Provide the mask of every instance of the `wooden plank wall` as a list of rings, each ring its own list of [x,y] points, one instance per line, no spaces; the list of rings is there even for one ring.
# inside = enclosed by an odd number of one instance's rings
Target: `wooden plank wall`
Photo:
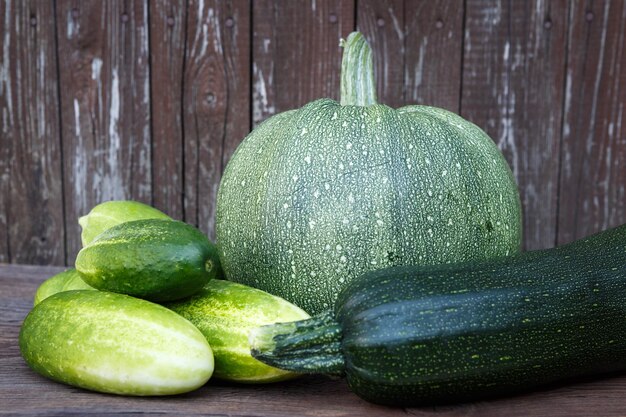
[[[0,0],[0,262],[43,264],[72,264],[80,245],[77,218],[97,203],[111,199],[134,199],[152,204],[174,217],[196,225],[213,238],[216,191],[222,170],[242,138],[265,118],[323,96],[337,98],[341,52],[337,41],[357,28],[364,33],[375,51],[379,101],[395,107],[416,102],[448,108],[482,127],[502,149],[518,180],[524,211],[525,249],[550,247],[626,222],[626,130],[623,126],[626,98],[626,6],[623,1],[599,0],[229,0],[54,0]]]

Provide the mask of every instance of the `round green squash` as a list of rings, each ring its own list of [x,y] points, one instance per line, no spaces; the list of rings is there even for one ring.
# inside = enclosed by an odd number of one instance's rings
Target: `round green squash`
[[[331,307],[339,291],[353,278],[367,271],[395,265],[434,264],[494,258],[519,252],[521,240],[521,212],[518,190],[511,171],[499,149],[484,131],[455,114],[439,108],[415,105],[394,109],[376,102],[371,51],[360,33],[352,33],[344,44],[341,85],[341,103],[328,99],[316,100],[299,109],[277,114],[263,123],[245,138],[226,167],[218,192],[216,230],[218,251],[223,270],[228,279],[256,287],[284,298],[313,314]]]

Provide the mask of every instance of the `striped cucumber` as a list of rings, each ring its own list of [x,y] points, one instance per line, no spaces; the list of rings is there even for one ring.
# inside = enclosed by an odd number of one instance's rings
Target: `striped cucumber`
[[[203,385],[211,377],[214,365],[212,351],[204,336],[191,323],[170,310],[156,304],[124,295],[100,291],[78,290],[57,293],[37,304],[24,320],[19,337],[21,353],[28,365],[37,372],[48,378],[71,385],[101,392],[138,396],[179,394],[193,390]]]
[[[248,336],[249,331],[259,326],[279,322],[287,322],[309,318],[308,314],[294,305],[280,298],[259,290],[239,284],[222,280],[211,280],[201,291],[188,299],[170,303],[163,304],[192,322],[205,336],[212,347],[215,359],[215,377],[226,380],[249,383],[261,383],[279,381],[294,377],[294,373],[281,370],[267,365],[251,357]]]

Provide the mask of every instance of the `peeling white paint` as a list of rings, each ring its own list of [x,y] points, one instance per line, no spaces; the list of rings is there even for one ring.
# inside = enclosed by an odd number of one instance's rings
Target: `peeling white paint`
[[[46,103],[44,99],[36,100],[37,116],[37,129],[38,138],[42,140],[46,140],[46,117],[45,113]],[[45,48],[39,45],[40,48],[37,62],[39,79],[38,81],[40,90],[45,91],[46,80],[45,82],[46,69],[46,63]],[[41,158],[43,159],[46,155],[42,153]],[[42,159],[42,166],[45,163]],[[48,184],[44,180],[43,184]]]
[[[102,192],[105,199],[124,199],[124,188],[120,170],[118,166],[119,153],[121,140],[119,132],[120,102],[120,95],[118,69],[114,68],[112,71],[112,77],[110,103],[109,110],[109,128],[108,126],[109,141],[108,156],[107,161],[109,168],[108,173],[102,179]]]
[[[510,91],[510,76],[509,71],[503,71],[501,75],[501,88],[495,82],[493,93],[495,95],[500,115],[498,145],[500,149],[509,151],[511,155],[511,168],[515,177],[519,179],[519,157],[515,137],[514,117],[515,112],[516,96],[515,91]],[[510,44],[507,39],[504,45],[503,56],[504,64],[508,66],[510,59]]]
[[[118,129],[120,106],[119,77],[117,68],[114,68],[112,72],[111,100],[109,112],[109,134],[112,147],[116,152],[119,148],[120,144],[120,139]]]
[[[91,77],[93,81],[94,80],[100,81],[101,77],[101,70],[103,62],[101,59],[96,57],[92,61],[92,73]]]
[[[204,0],[199,0],[198,3],[198,21],[201,22],[202,22],[202,18],[204,14]]]
[[[388,11],[388,12],[392,20],[393,27],[396,34],[399,40],[404,40],[404,32],[401,24],[394,12],[394,8],[389,6]],[[401,54],[404,53],[404,43],[402,42],[403,47],[402,45],[400,52]]]
[[[415,68],[414,76],[413,91],[413,95],[412,99],[416,102],[420,102],[421,100],[419,92],[423,81],[423,77],[424,63],[426,51],[428,43],[428,37],[423,37],[420,43],[418,61]]]
[[[608,25],[609,9],[610,3],[605,3],[604,12],[601,37],[600,36],[599,57],[597,63],[597,67],[595,71],[594,89],[593,91],[591,112],[590,117],[591,124],[586,140],[586,148],[588,155],[591,151],[593,146],[594,140],[593,141],[594,136],[598,97],[600,92],[599,90],[600,80],[603,72],[605,48],[606,44],[606,38]]]
[[[76,209],[79,214],[86,214],[89,208],[87,199],[88,193],[85,191],[88,190],[87,183],[87,160],[85,157],[88,153],[85,147],[80,125],[80,108],[78,99],[74,98],[74,112],[76,143],[73,154],[72,169],[72,177],[74,189],[73,197],[76,205]]]
[[[486,26],[497,26],[501,20],[502,11],[501,6],[501,2],[496,2],[496,5],[493,7],[488,7],[484,8],[483,13],[483,24]]]
[[[75,130],[75,135],[77,138],[81,137],[80,116],[80,108],[78,100],[75,97],[73,102],[74,106],[74,110]]]
[[[214,51],[221,55],[223,52],[222,42],[221,38],[221,34],[220,21],[212,8],[208,11],[208,21],[213,24],[213,30],[214,36],[213,43]]]
[[[266,114],[275,114],[275,109],[274,105],[269,105],[267,92],[264,75],[261,69],[257,67],[256,63],[253,63],[253,72],[255,77],[253,96],[253,119],[254,123],[261,122]]]
[[[569,114],[571,110],[572,96],[572,81],[573,83],[572,69],[568,68],[566,79],[565,97],[564,110],[564,119],[563,136],[570,136],[571,128],[569,122]]]
[[[69,39],[77,35],[80,29],[80,25],[79,21],[72,16],[72,10],[68,10],[67,17],[66,15],[67,20],[67,24],[66,37]]]

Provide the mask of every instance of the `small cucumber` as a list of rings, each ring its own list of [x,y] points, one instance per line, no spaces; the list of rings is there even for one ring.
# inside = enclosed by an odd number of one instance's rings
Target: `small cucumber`
[[[95,206],[87,215],[80,217],[78,221],[82,229],[81,238],[83,246],[85,246],[92,242],[99,234],[112,227],[125,222],[137,220],[156,218],[157,219],[170,219],[170,217],[158,210],[148,205],[134,201],[108,201]]]
[[[295,377],[295,373],[284,371],[264,364],[251,356],[248,334],[252,329],[265,324],[280,322],[287,322],[309,318],[308,314],[299,308],[283,299],[244,285],[222,280],[211,280],[199,293],[188,299],[164,305],[192,322],[205,336],[212,347],[215,359],[215,377],[236,382],[259,383],[279,381]]]
[[[77,290],[54,294],[35,306],[25,319],[19,335],[19,343],[22,356],[30,367],[45,377],[71,385],[101,392],[129,395],[169,395],[187,392],[200,387],[211,377],[214,366],[212,351],[204,336],[188,321],[169,310],[156,304],[124,295],[101,291]]]
[[[79,252],[76,261],[76,268],[85,282],[94,288],[131,295],[153,301],[169,301],[186,297],[200,290],[210,279],[215,277],[218,266],[217,251],[211,242],[196,228],[182,222],[172,220],[148,219],[122,223],[103,232],[93,241]]]
[[[71,290],[96,290],[84,282],[76,269],[72,268],[53,276],[44,281],[37,289],[34,299],[34,305],[38,304],[42,301],[50,296],[60,292]]]

